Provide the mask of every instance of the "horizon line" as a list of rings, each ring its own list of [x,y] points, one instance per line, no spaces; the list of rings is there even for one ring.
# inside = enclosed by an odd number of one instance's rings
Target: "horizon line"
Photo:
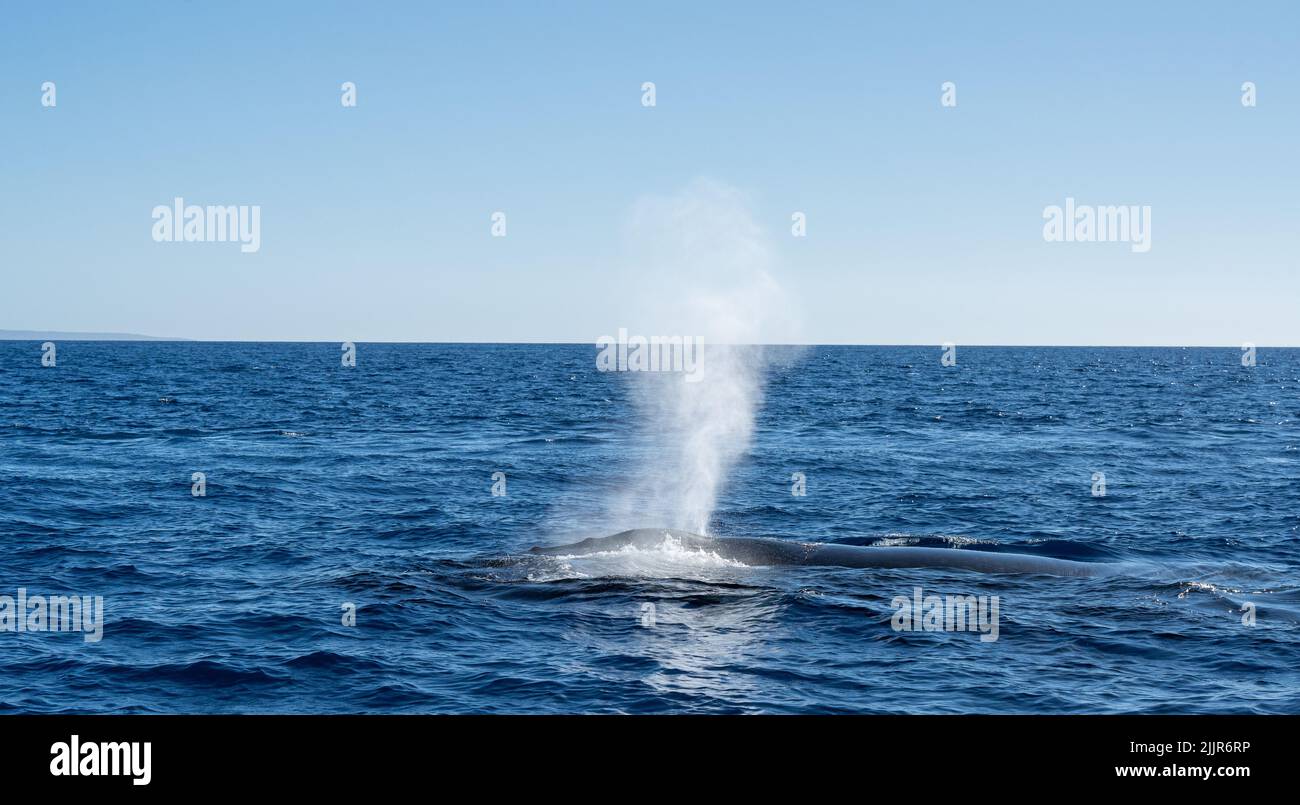
[[[192,338],[106,332],[0,330],[0,341],[30,341],[53,340],[81,342],[144,342],[234,344],[337,344],[350,342],[356,344],[508,346],[544,346],[575,345],[600,346],[594,341],[556,340],[514,340],[492,341],[454,340],[398,340],[318,339]],[[749,343],[719,342],[711,346],[780,347],[823,347],[836,346],[942,348],[948,343],[957,347],[994,348],[1159,349],[1242,349],[1247,346],[1269,349],[1298,349],[1300,345],[1284,344],[1102,344],[1072,343],[1059,344],[1007,343],[964,343],[960,342],[924,343],[907,342],[879,343],[831,341],[827,342],[795,342]]]

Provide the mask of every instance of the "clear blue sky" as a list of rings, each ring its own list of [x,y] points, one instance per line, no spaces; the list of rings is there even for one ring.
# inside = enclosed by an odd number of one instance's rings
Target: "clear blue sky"
[[[135,332],[214,339],[590,341],[628,324],[619,300],[655,290],[653,278],[628,282],[638,242],[628,238],[628,218],[647,197],[677,197],[703,178],[733,189],[768,245],[771,270],[802,322],[797,339],[814,343],[1221,344],[1300,345],[1300,7],[1295,2],[1214,4],[868,3],[358,3],[6,3],[0,42],[0,328]],[[197,204],[261,204],[261,252],[247,255],[231,244],[155,244],[149,211],[177,196]],[[1042,210],[1071,196],[1083,204],[1150,204],[1153,249],[1137,255],[1124,244],[1044,243]],[[507,212],[508,237],[491,238],[489,215]],[[358,107],[342,108],[339,85],[357,83]],[[957,84],[958,107],[940,107],[940,84]],[[43,81],[57,82],[57,108],[40,106]],[[791,237],[790,214],[808,215],[808,237]],[[1243,81],[1258,85],[1258,107],[1240,104]],[[657,106],[640,105],[643,81],[657,83]]]

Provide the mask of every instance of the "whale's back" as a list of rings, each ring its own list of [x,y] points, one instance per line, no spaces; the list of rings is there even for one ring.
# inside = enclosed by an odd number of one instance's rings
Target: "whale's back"
[[[671,541],[679,548],[713,552],[729,560],[752,566],[778,566],[799,565],[862,568],[952,568],[988,573],[1032,573],[1063,576],[1100,576],[1116,572],[1119,566],[1111,563],[1082,562],[1027,554],[935,547],[868,546],[828,543],[808,543],[772,538],[733,537],[711,537],[669,529],[633,529],[606,537],[595,537],[564,545],[532,548],[532,553],[556,556],[581,556],[628,549],[653,550]]]

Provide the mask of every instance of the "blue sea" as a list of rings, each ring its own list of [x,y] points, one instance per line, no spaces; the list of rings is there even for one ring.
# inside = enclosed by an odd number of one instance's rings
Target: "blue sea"
[[[1300,713],[1300,350],[1260,348],[1257,366],[1243,366],[1239,348],[958,348],[956,366],[942,366],[940,347],[806,347],[763,365],[750,435],[717,482],[706,530],[713,535],[1025,553],[1134,568],[1098,579],[907,568],[755,567],[688,550],[568,558],[528,554],[529,549],[661,522],[632,522],[683,432],[652,426],[637,372],[597,372],[593,345],[358,344],[356,367],[342,367],[337,343],[66,342],[58,342],[57,367],[42,367],[39,342],[0,342],[0,596],[102,596],[102,639],[89,643],[81,632],[0,631],[0,711],[67,713]],[[895,599],[922,594],[999,597],[998,639],[963,630],[898,630]]]

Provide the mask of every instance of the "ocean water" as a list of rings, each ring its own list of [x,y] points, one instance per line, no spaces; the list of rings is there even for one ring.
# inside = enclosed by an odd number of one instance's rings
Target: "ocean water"
[[[0,594],[103,596],[103,639],[88,643],[80,633],[0,631],[0,710],[11,712],[841,713],[1300,712],[1300,350],[1260,349],[1257,367],[1242,367],[1239,349],[959,348],[957,366],[941,367],[938,347],[816,347],[798,351],[766,372],[752,440],[721,479],[709,532],[719,535],[1018,552],[1096,562],[1123,562],[1132,570],[1100,579],[976,573],[957,570],[747,566],[707,552],[663,548],[571,557],[530,556],[526,550],[637,526],[609,503],[638,499],[676,434],[648,427],[635,398],[644,375],[596,372],[594,347],[577,345],[358,345],[357,367],[340,367],[340,344],[72,342],[59,342],[57,367],[41,367],[38,342],[0,342]],[[999,596],[998,639],[967,631],[896,630],[894,598],[927,595]],[[192,495],[192,473],[206,473],[206,496]],[[792,495],[792,474],[805,474],[806,496]],[[505,495],[492,495],[494,472],[505,473]],[[1094,473],[1105,473],[1105,496],[1094,495]],[[355,625],[343,624],[344,604],[355,604]]]

